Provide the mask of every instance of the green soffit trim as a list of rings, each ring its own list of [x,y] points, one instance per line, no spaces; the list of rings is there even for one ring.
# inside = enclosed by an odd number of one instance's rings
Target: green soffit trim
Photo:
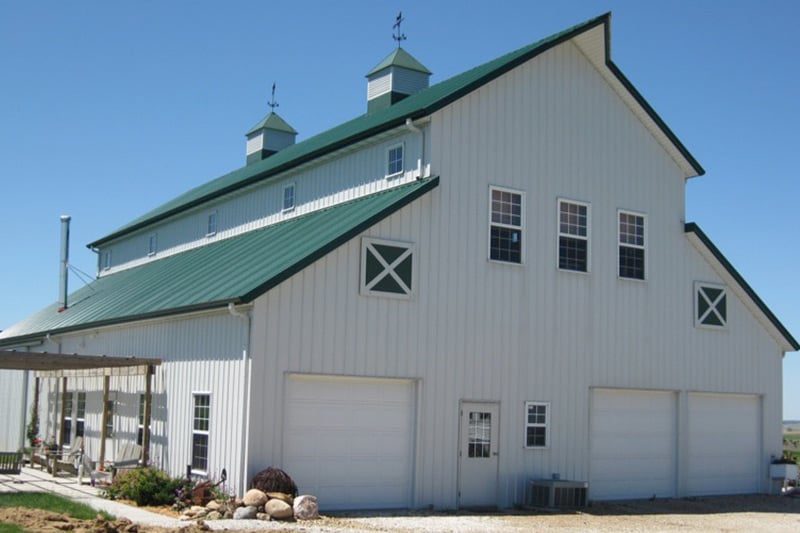
[[[699,174],[705,172],[660,118],[609,59],[609,32],[610,14],[607,13],[483,64],[425,89],[386,108],[363,115],[303,141],[283,149],[262,161],[245,166],[188,191],[89,245],[90,249],[95,248],[122,236],[226,194],[277,175],[299,165],[377,134],[403,125],[407,118],[414,120],[427,116],[542,53],[600,25],[606,25],[606,60],[608,67],[621,81]]]
[[[267,116],[249,130],[246,134],[248,136],[264,129],[269,129],[294,134],[298,133],[282,118],[274,112],[270,112]]]
[[[56,303],[0,333],[0,346],[20,345],[50,333],[54,334],[139,320],[223,307],[230,303],[248,303],[396,211],[439,185],[438,176],[403,185],[243,234],[99,278],[68,296],[69,307],[60,314]]]
[[[401,67],[406,69],[423,73],[428,75],[432,74],[427,68],[402,48],[397,48],[365,75],[368,77],[381,71],[382,70],[392,66]]]
[[[715,258],[725,269],[781,334],[790,345],[796,350],[800,350],[800,344],[791,334],[744,279],[704,232],[700,228],[696,223],[685,223],[685,233],[693,233]]]

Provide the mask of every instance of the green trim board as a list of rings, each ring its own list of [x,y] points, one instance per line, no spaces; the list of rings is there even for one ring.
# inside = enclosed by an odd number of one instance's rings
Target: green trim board
[[[705,172],[672,132],[610,59],[610,13],[606,13],[445,80],[380,110],[362,115],[331,129],[281,150],[263,161],[250,164],[190,190],[88,245],[89,248],[96,248],[135,231],[229,193],[270,178],[327,154],[403,125],[407,119],[415,120],[424,118],[548,50],[600,25],[605,25],[605,62],[610,69],[700,176]]]
[[[795,351],[800,350],[800,344],[791,334],[760,298],[722,253],[696,223],[685,223],[685,233],[694,235],[714,258],[728,273],[774,326],[787,342]]]
[[[438,176],[416,181],[216,242],[101,277],[70,295],[70,307],[58,313],[58,305],[54,304],[0,333],[0,346],[19,346],[49,334],[58,334],[92,328],[224,307],[231,303],[237,304],[248,303],[387,217],[438,186]]]

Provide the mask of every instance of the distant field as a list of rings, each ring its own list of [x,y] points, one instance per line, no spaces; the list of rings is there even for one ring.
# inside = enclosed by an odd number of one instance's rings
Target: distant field
[[[784,451],[790,454],[795,461],[800,462],[800,431],[795,431],[793,432],[784,432],[783,437],[784,441]],[[789,441],[788,443],[785,441]]]

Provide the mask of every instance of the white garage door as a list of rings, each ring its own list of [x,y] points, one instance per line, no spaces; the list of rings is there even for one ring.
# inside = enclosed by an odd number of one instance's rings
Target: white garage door
[[[323,510],[351,509],[405,508],[411,507],[414,437],[415,389],[413,381],[405,380],[303,376],[288,377],[284,441],[284,468],[295,481],[300,492],[316,495]]]
[[[738,494],[759,492],[761,433],[760,401],[757,396],[745,395],[689,394],[689,439],[687,483],[688,495],[723,494]]]
[[[648,498],[654,495],[658,497],[675,497],[676,455],[676,396],[670,392],[639,391],[596,389],[592,396],[590,443],[590,498],[599,500]]]

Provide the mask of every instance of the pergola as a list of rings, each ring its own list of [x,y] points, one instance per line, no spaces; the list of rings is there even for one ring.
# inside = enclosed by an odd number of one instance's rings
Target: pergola
[[[35,390],[35,401],[38,401],[39,378],[61,378],[61,411],[59,428],[63,428],[66,415],[66,398],[67,380],[71,377],[103,377],[103,410],[99,460],[102,464],[105,458],[105,446],[108,417],[108,401],[110,381],[110,376],[127,376],[146,375],[145,384],[144,420],[142,444],[142,464],[146,466],[149,461],[150,428],[152,395],[152,381],[156,366],[161,365],[162,359],[119,356],[70,354],[8,350],[0,350],[0,369],[19,370],[30,370],[36,372]],[[59,449],[64,445],[64,431],[59,431]]]

